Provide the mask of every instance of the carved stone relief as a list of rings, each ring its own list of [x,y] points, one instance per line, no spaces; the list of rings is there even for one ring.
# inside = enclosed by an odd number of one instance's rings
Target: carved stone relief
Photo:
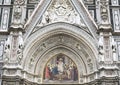
[[[44,14],[41,20],[39,21],[38,26],[42,26],[53,23],[58,22],[64,22],[72,24],[74,24],[84,27],[86,27],[83,21],[80,16],[75,9],[74,9],[69,1],[70,0],[53,0],[52,4],[51,5]]]
[[[6,43],[2,40],[1,42],[0,40],[0,60],[4,59],[3,58],[4,47],[4,43]]]
[[[3,8],[3,12],[2,17],[3,15],[1,25],[1,30],[7,30],[9,18],[9,13],[10,9],[6,9],[8,8],[4,9]]]
[[[88,66],[91,72],[93,71],[93,63],[89,56],[89,54],[87,54],[85,50],[86,48],[86,46],[85,46],[81,43],[75,39],[65,35],[56,35],[56,36],[48,38],[45,40],[43,40],[41,44],[34,49],[36,49],[31,56],[31,58],[29,62],[29,69],[33,69],[32,68],[34,65],[36,60],[38,60],[38,54],[40,57],[43,53],[44,52],[48,49],[55,46],[61,45],[65,45],[72,48],[75,48],[77,51],[82,53],[88,61]]]
[[[120,29],[120,21],[119,14],[119,10],[114,10],[113,14],[114,20],[114,28],[116,31]]]
[[[22,11],[23,13],[22,8],[25,2],[24,0],[15,0],[14,5],[15,3],[13,11],[13,18],[12,25],[16,25],[21,24],[22,13]]]
[[[100,6],[101,11],[100,9],[101,13],[101,17],[104,22],[108,22],[108,9],[107,11],[108,7],[108,0],[102,0],[100,1],[101,7]]]
[[[14,11],[14,16],[16,19],[20,19],[22,14],[22,12],[21,14],[22,10],[21,7],[17,6],[16,7]]]
[[[91,73],[93,70],[93,64],[91,59],[88,59],[87,62],[88,62],[88,66]]]
[[[7,40],[6,38],[4,50],[3,60],[5,63],[9,63],[8,62],[10,58],[10,54],[11,44],[11,40],[10,42],[11,37],[9,36]]]
[[[101,32],[100,36],[101,35],[99,39],[98,47],[99,51],[99,62],[104,61],[104,51],[103,44],[104,46],[103,41],[103,36]]]
[[[18,44],[17,47],[18,45],[17,50],[17,58],[18,64],[21,64],[21,61],[23,57],[23,52],[24,44],[22,36],[22,32],[19,32],[18,40]]]
[[[10,34],[5,42],[5,46],[4,51],[3,59],[5,62],[6,63],[16,63],[21,64],[21,62],[23,55],[23,50],[24,46],[23,43],[22,32],[16,33],[18,32],[11,32],[11,34]]]
[[[117,61],[118,60],[117,55],[117,51],[116,53],[117,48],[117,44],[114,39],[115,38],[111,37],[111,44],[113,57],[113,61]]]
[[[120,42],[118,42],[117,45],[118,45],[117,47],[118,53],[118,57],[120,61]]]

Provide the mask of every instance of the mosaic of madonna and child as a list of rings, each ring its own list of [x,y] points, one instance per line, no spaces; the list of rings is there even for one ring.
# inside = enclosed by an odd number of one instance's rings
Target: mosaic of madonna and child
[[[45,67],[44,72],[44,78],[46,81],[53,80],[51,81],[55,81],[58,80],[56,81],[60,80],[73,81],[77,81],[78,79],[78,72],[77,67],[73,61],[68,57],[66,55],[60,54],[58,55],[57,55],[48,61],[48,62]]]

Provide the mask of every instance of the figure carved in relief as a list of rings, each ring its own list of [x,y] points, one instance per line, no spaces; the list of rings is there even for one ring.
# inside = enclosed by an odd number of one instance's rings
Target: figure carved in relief
[[[21,64],[21,62],[23,55],[23,50],[24,44],[23,43],[22,32],[19,32],[18,41],[18,45],[17,58],[18,63]]]
[[[104,22],[106,22],[108,19],[108,12],[107,8],[108,2],[106,1],[101,1],[101,16]]]
[[[118,55],[120,58],[120,43],[118,43]]]
[[[116,41],[115,43],[113,36],[112,39],[112,47],[113,57],[113,61],[117,61],[116,50]]]
[[[14,4],[15,4],[14,9],[14,15],[15,19],[14,17],[14,23],[18,24],[21,23],[22,10],[22,5],[24,4],[24,0],[16,0]]]
[[[53,4],[49,7],[49,8],[44,14],[41,20],[39,21],[38,26],[44,26],[45,24],[49,24],[57,22],[64,22],[77,25],[80,26],[84,26],[85,28],[85,25],[79,14],[76,12],[68,0],[54,0]]]
[[[6,41],[5,40],[5,45],[4,52],[3,59],[5,63],[8,63],[10,56],[10,35]]]
[[[103,42],[103,36],[100,36],[99,40],[99,44],[98,42],[99,46],[98,45],[99,52],[99,61],[104,61],[104,55]]]
[[[115,12],[114,10],[114,14],[115,26],[116,30],[119,30],[120,26],[119,28],[120,23],[119,22],[119,17],[117,9]]]

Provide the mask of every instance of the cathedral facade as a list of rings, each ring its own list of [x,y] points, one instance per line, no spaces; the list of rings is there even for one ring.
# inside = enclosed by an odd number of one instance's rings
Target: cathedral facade
[[[48,84],[55,85],[74,85],[72,84],[79,85],[120,85],[120,0],[0,0],[0,81],[1,85],[50,85]]]

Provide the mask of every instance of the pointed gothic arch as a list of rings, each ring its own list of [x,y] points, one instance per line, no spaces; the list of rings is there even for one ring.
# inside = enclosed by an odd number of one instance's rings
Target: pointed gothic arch
[[[79,27],[69,24],[65,23],[55,23],[44,27],[31,35],[25,42],[26,46],[23,53],[24,55],[22,62],[22,63],[24,70],[25,70],[32,75],[36,75],[38,76],[42,74],[43,74],[44,68],[47,62],[53,55],[60,53],[66,53],[66,55],[71,56],[68,54],[74,55],[70,57],[74,62],[80,62],[75,65],[80,68],[82,67],[83,69],[82,71],[84,75],[89,74],[91,73],[90,69],[93,69],[94,66],[94,70],[97,70],[97,45],[95,39],[84,31],[80,29],[79,28]],[[56,41],[59,41],[60,39],[61,43],[60,43]],[[92,64],[93,67],[89,68]],[[51,42],[53,44],[47,44]],[[66,40],[70,40],[71,41],[66,41]],[[80,71],[79,69],[79,73],[81,73]],[[42,65],[41,67],[39,66]],[[31,67],[33,68],[28,68]],[[50,56],[51,54],[52,56]],[[80,64],[81,66],[79,66]],[[53,41],[55,42],[52,42]],[[63,41],[65,42],[62,42]]]
[[[26,23],[24,27],[24,28],[26,32],[24,35],[24,40],[26,41],[28,37],[29,37],[33,30],[35,26],[39,20],[43,15],[45,11],[46,11],[50,4],[51,4],[52,0],[41,0],[36,8],[29,19]],[[83,0],[71,0],[71,2],[74,7],[81,16],[89,30],[94,38],[95,39],[97,40],[97,36],[96,33],[98,28],[95,22],[91,17],[88,11],[82,1]]]

